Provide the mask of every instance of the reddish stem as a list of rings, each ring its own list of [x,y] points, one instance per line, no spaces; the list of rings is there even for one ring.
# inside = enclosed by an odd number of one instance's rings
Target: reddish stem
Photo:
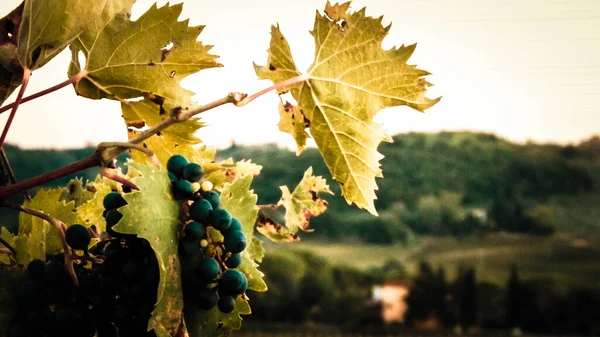
[[[248,96],[242,100],[234,104],[238,107],[244,106],[251,102],[255,99],[273,90],[277,90],[297,84],[306,81],[310,79],[310,75],[300,75],[281,82],[279,82],[252,95]]]
[[[19,103],[25,103],[53,92],[58,90],[71,84],[79,82],[81,79],[87,75],[87,71],[84,70],[79,73],[68,79],[63,82],[41,91],[31,95],[23,98]],[[17,103],[15,102],[0,108],[0,114],[10,109]]]
[[[46,183],[53,180],[90,168],[97,166],[101,164],[101,160],[97,151],[93,155],[69,165],[46,173],[15,184],[10,186],[0,187],[0,199],[4,199],[12,195],[23,191]]]
[[[24,68],[22,83],[16,99],[12,107],[11,113],[5,125],[4,129],[0,138],[0,148],[3,148],[4,143],[8,132],[21,101],[24,93],[26,89],[30,78],[31,70],[27,68]]]

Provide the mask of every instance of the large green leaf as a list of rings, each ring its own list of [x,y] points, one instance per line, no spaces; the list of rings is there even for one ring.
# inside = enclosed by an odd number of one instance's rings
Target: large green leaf
[[[154,329],[158,337],[178,336],[178,332],[186,330],[183,318],[183,303],[179,261],[177,245],[179,236],[178,231],[180,208],[179,204],[171,197],[171,183],[165,170],[156,170],[149,166],[129,163],[130,170],[134,170],[141,175],[131,180],[137,185],[139,190],[123,195],[128,204],[118,209],[124,216],[113,228],[116,232],[127,234],[134,234],[148,241],[156,254],[160,271],[160,279],[157,296],[157,303],[148,324],[148,329]]]
[[[340,182],[345,199],[349,204],[353,202],[372,213],[377,215],[374,204],[376,186],[375,177],[382,177],[379,161],[383,156],[377,150],[379,142],[392,140],[373,119],[380,109],[405,105],[422,112],[438,102],[439,98],[431,100],[425,97],[428,82],[422,78],[429,73],[406,63],[414,51],[415,45],[384,50],[381,45],[390,27],[381,25],[382,18],[374,18],[365,15],[365,9],[355,12],[348,12],[349,3],[333,6],[327,3],[324,16],[317,12],[312,34],[316,45],[315,58],[306,75],[307,80],[290,88],[282,89],[280,93],[289,90],[298,103],[297,112],[302,114],[309,126],[310,131],[334,179]],[[276,83],[301,75],[294,62],[289,47],[278,27],[272,27],[270,48],[266,66],[254,66],[258,77],[262,79],[269,79]],[[284,131],[292,133],[299,145],[299,152],[303,148],[305,136],[295,128],[286,127]],[[290,125],[289,116],[281,124]]]
[[[18,30],[20,25],[24,3],[22,3],[6,16],[0,20],[0,106],[21,83],[23,74],[23,68],[18,61],[18,51],[17,46],[18,40]]]
[[[94,42],[80,41],[82,51],[86,58],[87,76],[76,84],[76,91],[81,95],[92,99],[108,98],[121,100],[146,95],[159,102],[163,102],[172,107],[188,108],[192,105],[191,98],[193,93],[182,88],[179,84],[182,79],[203,69],[221,66],[216,61],[217,56],[209,54],[210,46],[205,46],[196,40],[203,27],[188,27],[188,20],[178,21],[182,8],[181,4],[170,6],[166,5],[160,8],[154,5],[136,21],[131,21],[127,15],[120,14],[115,16],[100,28],[96,29],[95,34],[87,37]],[[160,111],[157,106],[156,113]]]
[[[89,25],[97,19],[107,3],[107,0],[82,1],[78,0],[26,0],[25,2],[19,34],[18,50],[19,60],[22,65],[32,70],[42,67],[61,51]]]
[[[87,75],[74,86],[78,94],[93,99],[108,98],[121,101],[124,119],[129,131],[129,138],[136,136],[138,128],[154,126],[167,117],[175,109],[190,109],[195,106],[191,98],[194,93],[181,87],[180,83],[182,79],[203,69],[222,66],[216,61],[217,56],[208,53],[212,46],[206,46],[196,40],[203,27],[188,27],[188,20],[178,21],[182,8],[181,4],[170,6],[166,5],[160,8],[154,5],[136,21],[130,21],[128,13],[131,6],[131,1],[120,0],[111,11],[105,11],[101,19],[79,37],[75,44],[70,70],[71,76],[85,68]],[[156,136],[145,141],[145,145],[155,152],[161,163],[165,164],[169,157],[176,153],[182,154],[193,160],[201,156],[193,147],[201,142],[194,135],[195,131],[202,126],[195,118],[168,128]],[[79,65],[78,52],[82,52],[86,59],[85,66]],[[126,99],[144,97],[143,101],[133,102]],[[135,154],[133,158],[137,161],[146,159]]]

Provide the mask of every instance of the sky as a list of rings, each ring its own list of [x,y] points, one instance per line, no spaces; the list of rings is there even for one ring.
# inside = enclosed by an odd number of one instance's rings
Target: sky
[[[433,73],[426,79],[436,85],[428,89],[430,98],[444,96],[439,103],[422,114],[405,106],[382,110],[376,117],[390,134],[415,131],[426,132],[465,130],[490,132],[516,142],[551,142],[564,144],[579,141],[600,132],[600,0],[357,0],[352,2],[351,9],[367,8],[367,16],[384,16],[384,25],[393,24],[382,46],[386,49],[396,45],[417,43],[416,51],[408,62]],[[197,93],[194,99],[201,104],[215,100],[232,91],[253,93],[270,85],[269,81],[258,80],[251,63],[265,64],[270,37],[270,25],[278,23],[289,43],[297,65],[302,70],[308,69],[314,58],[314,41],[309,32],[314,23],[315,11],[324,9],[326,0],[279,1],[271,0],[230,0],[216,1],[186,0],[181,19],[190,18],[191,25],[207,25],[198,40],[214,46],[212,53],[219,55],[224,68],[208,69],[184,79],[182,86]],[[20,106],[7,141],[25,148],[74,148],[106,141],[124,141],[127,137],[118,102],[105,100],[93,101],[76,96],[71,87]],[[207,125],[197,134],[208,146],[223,148],[235,143],[252,145],[272,142],[292,149],[294,142],[291,136],[278,131],[278,96],[272,92],[241,108],[226,106],[204,113],[201,117]],[[65,80],[69,54],[64,53],[33,74],[26,95],[39,91]],[[154,1],[138,0],[133,10],[133,18],[139,17]],[[20,0],[1,0],[0,17],[19,5]],[[4,124],[8,113],[0,115],[0,123]],[[14,101],[15,93],[4,104]]]

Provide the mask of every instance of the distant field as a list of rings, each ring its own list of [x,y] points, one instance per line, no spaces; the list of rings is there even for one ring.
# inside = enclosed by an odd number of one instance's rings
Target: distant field
[[[503,285],[507,281],[510,264],[516,263],[523,279],[544,277],[551,278],[566,284],[593,286],[600,287],[600,235],[578,236],[574,234],[559,233],[549,237],[542,237],[498,233],[480,237],[473,237],[462,240],[451,238],[423,238],[420,243],[412,247],[394,246],[382,246],[355,244],[310,243],[269,245],[267,251],[272,250],[296,248],[308,249],[328,259],[331,263],[351,265],[363,269],[381,264],[388,258],[396,258],[405,264],[409,272],[413,273],[421,260],[426,260],[436,268],[442,264],[445,268],[448,279],[453,279],[459,266],[471,266],[476,268],[478,281],[483,280]]]

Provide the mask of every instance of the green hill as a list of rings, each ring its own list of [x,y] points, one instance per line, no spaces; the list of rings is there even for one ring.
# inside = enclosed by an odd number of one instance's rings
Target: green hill
[[[259,204],[276,203],[280,196],[279,185],[296,186],[306,168],[313,166],[315,173],[327,178],[336,196],[329,197],[330,209],[326,214],[314,220],[315,234],[303,235],[304,239],[323,239],[336,240],[357,239],[373,243],[409,242],[417,237],[414,233],[439,236],[468,234],[477,230],[515,229],[509,224],[485,220],[485,214],[500,214],[508,223],[519,221],[518,214],[528,214],[544,223],[549,221],[555,230],[578,233],[600,233],[600,208],[596,207],[600,201],[600,137],[595,137],[576,145],[566,146],[547,144],[516,144],[490,134],[465,132],[443,132],[435,134],[415,133],[396,135],[392,144],[383,143],[379,151],[386,157],[381,161],[385,179],[378,179],[379,190],[376,205],[381,217],[375,217],[346,203],[341,196],[338,184],[333,181],[317,150],[309,149],[298,157],[292,152],[270,145],[250,147],[234,146],[219,152],[219,158],[249,159],[264,166],[262,174],[255,179],[253,186],[259,195]],[[9,145],[6,149],[19,180],[34,176],[73,162],[90,154],[94,148],[61,151],[39,150],[23,150]],[[3,210],[0,220],[6,224],[13,222],[14,217]],[[71,176],[52,182],[52,186],[65,185]],[[96,170],[83,171],[84,180],[95,176]],[[480,214],[476,220],[472,214]]]

